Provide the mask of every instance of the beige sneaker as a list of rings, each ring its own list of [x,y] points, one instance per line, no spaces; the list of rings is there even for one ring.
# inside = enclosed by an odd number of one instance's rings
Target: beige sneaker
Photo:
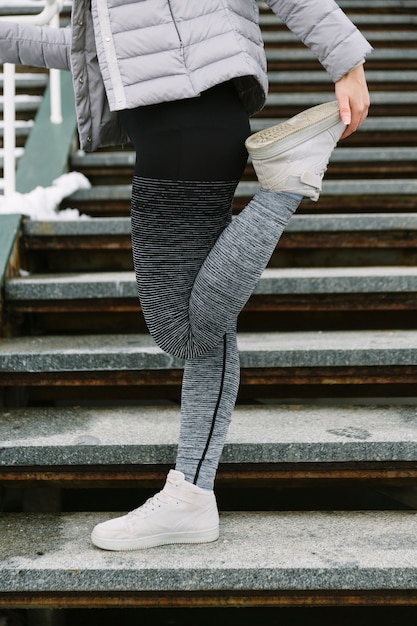
[[[252,159],[252,163],[262,188],[278,191],[294,193],[309,198],[314,201],[318,200],[322,185],[322,180],[328,164],[332,151],[346,128],[340,117],[338,101],[331,101],[311,108],[304,111],[283,123],[253,134],[246,141],[246,147]]]
[[[97,547],[108,550],[125,551],[147,548],[166,544],[183,543],[202,543],[216,541],[219,535],[219,519],[217,505],[213,491],[208,491],[186,481],[183,473],[176,470],[171,470],[168,475],[166,483],[162,491],[146,501],[142,506],[123,516],[98,524],[93,530],[91,537],[93,542]]]

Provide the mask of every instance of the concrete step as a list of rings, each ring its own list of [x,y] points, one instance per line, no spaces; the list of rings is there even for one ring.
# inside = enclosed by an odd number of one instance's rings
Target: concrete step
[[[417,330],[364,331],[359,332],[345,331],[323,332],[319,331],[282,333],[278,332],[258,333],[242,333],[239,337],[239,346],[241,353],[241,364],[243,368],[304,368],[373,367],[417,366]],[[182,368],[183,362],[166,354],[156,346],[151,337],[145,334],[18,337],[4,340],[0,343],[0,370],[7,379],[6,373],[34,373],[70,372],[109,371],[114,372],[148,370],[169,370],[175,368]]]
[[[366,26],[375,25],[379,27],[388,26],[394,28],[400,25],[412,26],[417,25],[416,16],[412,14],[412,9],[416,7],[410,7],[410,13],[405,15],[390,13],[381,13],[374,14],[368,11],[363,6],[363,12],[361,11],[361,7],[358,7],[358,12],[351,10],[349,12],[349,17],[362,31]],[[279,17],[272,13],[270,14],[260,14],[260,23],[261,27],[278,27],[283,24]]]
[[[411,147],[388,147],[384,148],[368,147],[346,148],[339,146],[331,156],[331,163],[346,163],[359,162],[361,163],[370,161],[379,163],[411,161],[417,160],[417,148]],[[81,168],[102,168],[106,167],[117,168],[134,167],[136,156],[134,150],[125,150],[121,151],[107,152],[86,153],[82,151],[77,151],[71,158],[71,164],[74,169]]]
[[[380,464],[417,461],[417,408],[415,404],[392,406],[338,404],[334,405],[317,404],[236,406],[221,460],[222,464],[248,464],[353,463],[376,462]],[[17,467],[38,466],[61,469],[65,466],[92,466],[106,470],[111,466],[174,464],[179,433],[179,407],[165,405],[155,406],[140,405],[129,407],[70,407],[5,409],[0,419],[0,473]]]
[[[417,292],[417,267],[377,267],[329,268],[290,268],[266,269],[253,294],[271,295],[278,294],[306,294],[409,293]],[[92,272],[76,274],[48,274],[10,279],[6,282],[5,289],[6,301],[33,300],[39,301],[56,300],[111,298],[117,299],[138,297],[134,272]]]
[[[376,179],[360,180],[324,180],[321,197],[341,196],[345,197],[356,196],[417,196],[417,181],[413,179],[392,179],[382,180]],[[85,190],[79,190],[65,200],[73,203],[77,203],[113,201],[121,201],[130,202],[131,192],[131,184],[126,185],[97,185]],[[234,198],[251,198],[259,189],[259,182],[239,182]]]
[[[344,397],[364,396],[373,397],[415,396],[415,384],[417,373],[417,330],[372,330],[266,332],[262,331],[240,333],[238,338],[241,366],[241,397],[254,401],[260,398],[329,397],[336,395]],[[165,354],[154,343],[149,334],[77,334],[18,337],[0,341],[0,377],[5,388],[24,391],[29,401],[37,404],[59,400],[66,403],[74,404],[74,397],[111,404],[122,399],[153,398],[177,399],[182,378],[183,361]]]
[[[367,61],[367,67],[371,67],[371,65],[378,61],[408,61],[417,59],[417,49],[409,48],[399,48],[377,47]],[[317,59],[313,53],[307,48],[303,48],[291,50],[290,56],[287,49],[280,49],[266,48],[266,55],[269,63],[279,61],[285,61],[288,66],[295,62],[314,60],[318,63]]]
[[[367,213],[363,214],[294,215],[286,228],[286,232],[302,233],[309,232],[359,232],[378,231],[382,233],[386,231],[395,230],[408,231],[413,232],[417,231],[417,214],[409,213],[394,213],[378,214]],[[87,220],[43,221],[28,220],[23,225],[23,232],[27,242],[27,246],[30,246],[31,238],[59,238],[97,236],[119,235],[130,236],[130,217],[115,217],[113,218],[95,218]]]
[[[417,116],[391,116],[371,117],[367,118],[355,134],[359,136],[366,133],[383,133],[384,145],[389,147],[390,141],[390,133],[395,133],[399,132],[412,133],[417,130]],[[286,120],[280,117],[275,118],[263,117],[258,117],[251,120],[251,129],[254,132],[281,122]],[[340,145],[332,155],[333,159],[337,151],[343,147]],[[299,104],[298,112],[304,107],[304,104]],[[279,99],[277,94],[272,94],[270,95],[276,97],[276,103]],[[311,104],[312,107],[315,104],[319,104],[318,100]],[[306,106],[310,106],[307,102]]]
[[[271,260],[270,267],[302,267],[403,266],[415,266],[417,262],[417,213],[366,213],[332,214],[296,214],[290,221]],[[88,220],[25,221],[23,225],[23,244],[29,264],[27,268],[36,273],[83,272],[124,270],[131,271],[132,265],[130,231],[130,219],[126,217],[94,218]]]
[[[372,5],[362,0],[339,0],[338,5],[345,11],[351,11],[356,10],[357,12],[361,11],[374,12],[378,13],[382,10],[392,9],[394,11],[410,11],[417,6],[417,0],[373,0]],[[263,0],[259,0],[259,6],[261,10],[270,13],[270,9],[267,3]]]
[[[159,606],[162,600],[165,606],[178,605],[181,597],[189,604],[191,595],[195,606],[208,605],[226,596],[230,605],[262,605],[268,599],[269,605],[296,604],[310,599],[311,604],[318,603],[323,595],[335,597],[334,603],[363,604],[383,595],[386,603],[415,599],[417,587],[417,515],[415,511],[341,512],[269,512],[222,512],[221,517],[221,534],[217,543],[197,545],[175,545],[116,555],[94,548],[90,542],[90,533],[95,524],[117,514],[113,513],[25,514],[3,514],[0,519],[1,548],[0,592],[3,606],[12,603],[16,608],[37,601],[55,607],[85,605],[87,593],[90,606]]]
[[[415,47],[416,38],[416,32],[409,21],[407,30],[399,28],[395,30],[387,27],[379,29],[370,29],[365,26],[361,26],[360,30],[364,37],[373,45],[378,44],[378,47],[386,46],[388,44],[401,44],[399,45],[409,44],[409,47]],[[290,44],[294,44],[301,47],[300,41],[292,32],[285,30],[279,31],[273,29],[269,30],[263,29],[263,40],[267,46],[281,46]]]
[[[269,71],[268,76],[271,88],[275,85],[288,84],[294,85],[295,82],[299,87],[303,84],[309,85],[319,83],[330,83],[331,79],[324,69],[321,71],[299,71],[293,70],[274,72],[276,71]],[[374,85],[389,83],[403,83],[407,86],[417,81],[417,71],[408,70],[404,70],[400,72],[393,70],[366,70],[367,84]]]
[[[269,108],[287,105],[303,107],[307,108],[329,100],[333,99],[333,91],[328,93],[324,92],[308,92],[298,93],[282,92],[278,93],[270,92],[267,98],[265,107],[267,112]],[[405,91],[393,91],[374,91],[372,95],[372,106],[375,108],[381,105],[397,106],[412,105],[417,101],[417,93],[415,90]],[[329,89],[333,86],[329,78]],[[410,116],[415,110],[411,109]]]
[[[350,11],[354,9],[359,10],[379,12],[382,9],[386,9],[391,8],[398,11],[404,10],[406,11],[410,11],[417,6],[417,0],[373,0],[372,4],[370,5],[362,0],[339,0],[338,5],[342,7],[344,11]],[[261,5],[265,3],[261,3]]]

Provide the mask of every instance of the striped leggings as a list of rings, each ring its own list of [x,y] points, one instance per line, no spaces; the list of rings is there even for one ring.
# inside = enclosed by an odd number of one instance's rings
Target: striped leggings
[[[132,244],[138,291],[143,313],[150,332],[158,345],[168,353],[185,360],[181,403],[181,425],[176,468],[184,473],[187,480],[203,488],[212,489],[218,465],[238,392],[240,367],[236,336],[236,321],[239,313],[251,294],[299,200],[289,195],[261,189],[247,206],[232,222],[231,207],[234,193],[247,159],[244,142],[250,131],[248,119],[231,82],[209,90],[198,98],[165,103],[121,112],[120,117],[136,149],[137,156],[132,189]]]

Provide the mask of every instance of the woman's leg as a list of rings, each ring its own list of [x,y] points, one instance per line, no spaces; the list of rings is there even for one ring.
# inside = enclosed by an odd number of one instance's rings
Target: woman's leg
[[[186,361],[184,371],[181,410],[182,417],[176,465],[176,469],[183,472],[187,480],[207,489],[212,489],[220,458],[235,405],[239,384],[240,364],[235,331],[231,330],[223,336],[220,345],[203,355]]]
[[[182,413],[176,470],[169,473],[164,489],[145,504],[127,515],[96,526],[92,535],[93,542],[104,549],[127,550],[166,543],[212,541],[218,537],[218,514],[212,489],[215,475],[233,410],[239,383],[239,361],[236,340],[236,320],[238,313],[250,295],[270,256],[285,225],[299,202],[286,195],[262,191],[232,223],[231,218],[232,199],[247,158],[244,142],[249,132],[248,118],[230,84],[210,91],[198,99],[143,108],[121,115],[138,152],[132,196],[132,243],[140,301],[149,330],[159,345],[167,352],[185,359],[181,409]]]
[[[220,340],[208,351],[196,357],[192,352],[193,341],[190,323],[189,302],[195,280],[210,251],[231,218],[231,203],[236,186],[236,182],[167,181],[135,177],[133,186],[132,215],[132,237],[134,258],[140,296],[148,324],[156,340],[169,353],[188,357],[185,362],[181,406],[181,430],[176,468],[183,472],[188,481],[212,490],[216,471],[237,395],[240,369],[236,339],[235,322],[224,329]],[[186,348],[190,355],[183,354]]]
[[[133,184],[132,203],[132,242],[139,296],[147,324],[154,339],[163,350],[186,360],[183,383],[181,433],[176,467],[184,473],[187,480],[211,490],[237,394],[239,378],[239,363],[235,332],[237,316],[252,292],[273,251],[283,229],[298,204],[296,199],[274,193],[262,191],[231,224],[231,205],[236,186],[248,158],[243,143],[249,132],[248,119],[232,86],[228,84],[210,91],[198,99],[152,107],[124,114],[132,137],[136,137],[138,160]]]

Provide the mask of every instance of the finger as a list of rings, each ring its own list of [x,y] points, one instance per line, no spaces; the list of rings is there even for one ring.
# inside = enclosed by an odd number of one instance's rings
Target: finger
[[[346,125],[350,125],[352,122],[352,113],[350,105],[349,98],[346,94],[342,96],[339,96],[339,102],[340,116],[342,120]]]
[[[347,137],[358,129],[362,124],[368,115],[369,105],[369,101],[365,102],[360,101],[360,103],[353,101],[351,105],[351,120],[346,129],[341,137],[342,140]]]
[[[367,106],[363,106],[358,110],[352,110],[352,116],[351,123],[347,127],[341,137],[342,140],[347,137],[356,131],[362,124],[368,116],[369,105],[365,105]]]

